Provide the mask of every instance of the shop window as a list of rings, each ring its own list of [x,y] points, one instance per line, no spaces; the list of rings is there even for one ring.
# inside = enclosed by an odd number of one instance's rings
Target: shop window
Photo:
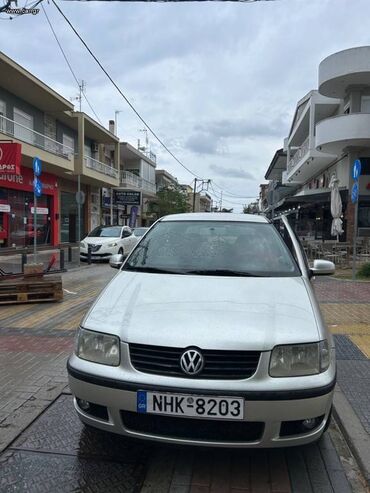
[[[34,225],[33,193],[21,191],[2,189],[1,198],[5,197],[5,202],[9,204],[11,208],[9,213],[7,214],[6,235],[4,246],[21,248],[33,245],[35,236],[38,245],[49,245],[51,242],[51,227],[50,212],[51,198],[44,195],[37,200],[37,216],[36,229]]]
[[[370,228],[370,205],[366,205],[364,206],[361,204],[359,204],[358,215],[358,227],[361,228]]]
[[[14,136],[19,139],[29,143],[33,144],[33,117],[22,111],[14,107]]]
[[[77,206],[75,198],[75,193],[61,192],[61,205],[60,209],[61,211],[60,216],[61,220],[60,224],[61,230],[61,243],[74,243],[78,241],[78,213]],[[82,239],[85,236],[84,219],[84,209],[85,208],[81,207],[81,218],[80,216],[81,224],[80,230]]]

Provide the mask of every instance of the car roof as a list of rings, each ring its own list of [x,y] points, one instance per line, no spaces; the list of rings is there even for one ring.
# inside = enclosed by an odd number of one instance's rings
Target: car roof
[[[250,214],[219,213],[184,213],[182,214],[174,214],[162,217],[160,221],[215,221],[238,222],[245,222],[266,223],[270,222],[264,215]]]

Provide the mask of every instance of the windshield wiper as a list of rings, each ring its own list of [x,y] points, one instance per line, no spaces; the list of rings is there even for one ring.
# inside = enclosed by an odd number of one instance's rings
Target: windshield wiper
[[[176,274],[184,274],[184,272],[182,271],[173,270],[157,268],[153,267],[138,267],[127,265],[122,269],[125,270],[140,272],[155,273]]]
[[[229,276],[250,277],[263,277],[263,276],[256,274],[243,271],[232,270],[230,269],[206,269],[202,270],[188,270],[183,273],[186,274],[204,275],[225,276]]]

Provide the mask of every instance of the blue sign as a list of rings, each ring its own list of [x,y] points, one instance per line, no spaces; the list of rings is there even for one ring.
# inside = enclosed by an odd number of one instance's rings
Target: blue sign
[[[361,174],[361,161],[358,159],[354,161],[354,162],[352,170],[352,176],[355,181],[357,181],[359,178]]]
[[[136,206],[132,206],[131,208],[129,222],[129,227],[131,228],[135,227],[138,210],[138,207]]]
[[[41,162],[40,158],[36,157],[34,157],[33,160],[33,169],[34,173],[37,177],[41,175]]]
[[[357,180],[353,185],[351,193],[351,202],[355,204],[358,200],[359,192],[359,188]]]
[[[42,184],[40,180],[36,177],[35,178],[33,182],[33,186],[34,192],[36,196],[37,197],[41,197],[42,193]]]
[[[138,391],[137,394],[137,412],[140,413],[146,413],[147,411],[147,392],[145,391]]]

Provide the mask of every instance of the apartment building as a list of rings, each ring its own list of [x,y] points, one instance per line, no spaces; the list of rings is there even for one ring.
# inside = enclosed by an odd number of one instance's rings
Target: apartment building
[[[79,230],[83,234],[100,222],[100,188],[104,186],[119,186],[119,139],[83,112],[75,112],[71,103],[4,54],[0,52],[0,144],[7,142],[19,144],[21,151],[21,165],[17,172],[2,171],[0,175],[0,248],[2,252],[26,247],[33,243],[35,234],[33,210],[33,176],[32,163],[34,157],[39,157],[42,164],[42,195],[37,202],[37,223],[36,227],[37,243],[41,246],[56,246],[62,243],[73,243],[78,241]],[[81,220],[79,228],[76,195],[79,181],[86,200],[81,208]],[[110,156],[105,155],[107,146],[111,148]]]
[[[172,188],[177,186],[178,184],[177,178],[176,178],[164,169],[156,169],[155,172],[156,183],[156,187],[157,191],[159,191],[164,188]]]
[[[103,189],[102,215],[104,224],[115,224],[135,226],[149,226],[154,222],[155,218],[149,211],[149,205],[151,201],[155,200],[156,194],[156,157],[154,153],[140,150],[126,142],[120,142],[120,163],[119,182],[115,187],[110,189],[106,188]],[[114,132],[114,121],[110,122],[112,134]]]
[[[270,189],[281,191],[284,186],[284,197],[279,193],[270,200],[269,208],[275,211],[289,212],[299,210],[299,221],[296,222],[299,235],[306,239],[331,239],[330,191],[329,184],[333,174],[339,181],[339,188],[342,200],[344,234],[339,238],[343,241],[351,241],[354,227],[354,205],[351,199],[351,191],[354,182],[351,173],[354,161],[359,158],[362,163],[358,217],[359,234],[363,236],[370,235],[370,47],[365,46],[342,51],[329,56],[320,63],[318,89],[311,91],[298,102],[288,137],[285,139],[284,151],[279,150],[279,156],[275,156],[265,176],[270,182]],[[284,160],[283,151],[286,152],[286,170],[281,169]]]

